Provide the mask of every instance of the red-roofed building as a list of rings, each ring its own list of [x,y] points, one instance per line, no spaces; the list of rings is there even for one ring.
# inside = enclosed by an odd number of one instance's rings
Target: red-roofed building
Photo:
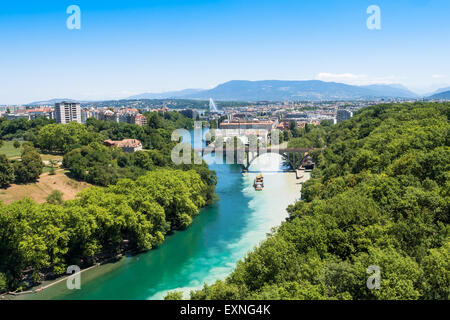
[[[140,126],[143,127],[147,125],[147,118],[143,115],[136,115],[134,119],[134,122],[135,124]]]
[[[131,153],[142,150],[143,148],[142,144],[139,140],[135,139],[126,139],[119,141],[114,141],[109,139],[104,141],[104,145],[110,147],[116,147],[120,148],[125,152]]]

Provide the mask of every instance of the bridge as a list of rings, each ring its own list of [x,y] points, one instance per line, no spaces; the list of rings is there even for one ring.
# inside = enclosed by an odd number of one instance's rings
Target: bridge
[[[314,168],[314,164],[309,156],[310,151],[319,150],[319,148],[279,148],[275,147],[263,148],[251,148],[247,146],[244,148],[238,148],[230,150],[230,154],[227,155],[227,148],[216,148],[211,144],[205,148],[198,149],[194,149],[195,152],[201,153],[202,157],[206,154],[212,154],[222,152],[223,158],[227,160],[227,164],[231,160],[241,166],[243,172],[247,172],[249,168],[256,158],[265,153],[278,153],[289,163],[291,170],[295,171],[303,168],[310,169]],[[231,155],[233,158],[229,159]]]

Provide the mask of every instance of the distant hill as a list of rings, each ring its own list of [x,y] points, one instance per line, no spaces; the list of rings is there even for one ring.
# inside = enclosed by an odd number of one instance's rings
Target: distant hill
[[[405,87],[401,85],[397,84],[387,85],[374,84],[374,85],[363,86],[363,87],[376,92],[380,95],[383,96],[396,97],[411,98],[415,98],[419,96]]]
[[[135,100],[144,99],[166,99],[177,98],[181,98],[187,95],[194,94],[195,94],[204,90],[201,89],[187,89],[183,90],[177,91],[172,91],[160,93],[145,93],[129,97],[129,99],[137,99]]]
[[[79,102],[81,103],[86,101],[80,101],[71,99],[63,98],[55,98],[57,99],[53,99],[44,101],[38,101],[32,102],[26,105],[32,106],[33,105],[54,105],[55,103],[59,103],[64,101],[69,102]]]
[[[449,91],[441,92],[428,97],[428,99],[435,100],[450,100],[450,89]]]
[[[429,94],[429,95],[433,95],[445,92],[450,91],[450,87],[444,87],[446,88],[441,88]]]
[[[412,98],[417,96],[414,93],[399,85],[384,85],[356,86],[333,82],[327,82],[316,80],[298,81],[267,80],[263,81],[234,80],[219,85],[213,89],[205,90],[195,90],[191,89],[160,94],[146,94],[135,96],[129,98],[163,98],[206,99],[212,98],[221,101],[274,101],[297,100],[310,100],[314,101],[327,100],[352,100],[382,98]]]
[[[247,102],[262,101],[284,101],[288,100],[295,101],[354,100],[392,98],[415,98],[418,96],[406,88],[398,84],[388,85],[378,84],[363,86],[357,86],[333,82],[326,82],[317,80],[295,81],[271,80],[258,81],[234,80],[219,85],[212,89],[189,89],[159,93],[145,93],[132,96],[127,98],[132,100],[155,99],[181,99],[208,100],[212,98],[219,101],[243,101]],[[63,101],[73,102],[77,100],[69,99],[58,99],[43,101],[38,101],[27,104],[30,105],[51,105]],[[85,103],[90,101],[79,101],[78,102]]]
[[[374,98],[392,98],[396,97],[403,98],[411,98],[414,94],[407,90],[384,85],[378,85],[362,87],[333,82],[327,82],[315,80],[303,81],[282,81],[278,80],[256,81],[235,81],[227,82],[216,87],[190,96],[192,98],[200,98],[205,99],[209,97],[219,100],[242,100],[246,101],[267,100],[317,100],[346,100]]]

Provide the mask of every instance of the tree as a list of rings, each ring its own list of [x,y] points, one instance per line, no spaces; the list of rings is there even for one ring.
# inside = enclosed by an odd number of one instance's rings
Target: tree
[[[164,300],[183,300],[183,292],[181,291],[171,291],[173,292],[168,292],[166,296],[165,295]]]
[[[42,127],[37,134],[36,142],[37,146],[46,151],[51,152],[61,152],[65,153],[77,147],[87,145],[93,142],[101,142],[104,137],[98,133],[89,131],[86,126],[73,122],[66,124],[50,124]]]
[[[6,276],[5,274],[0,272],[0,293],[6,292],[8,287],[7,286],[7,281]]]
[[[166,112],[163,116],[153,112],[151,124],[145,128],[134,125],[89,119],[86,126],[74,123],[63,125],[40,121],[12,121],[0,119],[0,136],[6,133],[9,140],[22,138],[26,135],[30,140],[22,144],[22,159],[9,162],[4,155],[0,162],[0,174],[10,173],[12,165],[15,181],[22,183],[32,182],[38,178],[43,166],[40,156],[33,144],[45,151],[65,153],[62,164],[70,170],[72,176],[104,187],[93,187],[81,192],[76,199],[64,202],[59,191],[52,192],[47,199],[47,203],[39,205],[28,199],[5,205],[0,204],[0,271],[8,270],[8,279],[21,279],[25,272],[37,281],[42,273],[63,274],[67,265],[75,264],[87,266],[97,261],[99,256],[114,255],[123,250],[149,250],[162,244],[167,233],[171,230],[186,228],[199,212],[199,208],[213,201],[217,177],[205,163],[198,165],[180,165],[179,170],[169,169],[174,166],[169,155],[175,143],[171,141],[171,132],[175,127],[192,127],[192,121],[175,112]],[[100,143],[106,138],[114,139],[135,138],[141,140],[146,147],[154,149],[128,154],[117,148],[109,148]],[[13,280],[9,285],[15,289],[23,284]],[[50,161],[52,168],[57,164]]]
[[[63,194],[62,192],[58,190],[53,190],[46,199],[46,202],[50,204],[59,205],[61,205],[63,202]]]
[[[448,300],[450,297],[450,240],[445,245],[440,248],[429,250],[429,254],[424,258],[423,263],[424,275],[423,279],[424,283],[425,299],[435,299]]]
[[[94,262],[96,253],[115,254],[124,249],[147,250],[157,247],[163,242],[166,234],[172,229],[181,228],[188,224],[199,211],[199,206],[205,205],[204,195],[205,186],[200,177],[194,170],[187,171],[163,169],[159,169],[145,175],[134,181],[130,179],[120,179],[117,184],[103,188],[97,187],[89,188],[81,192],[76,199],[62,203],[62,193],[56,190],[49,195],[46,204],[39,205],[28,199],[0,206],[0,270],[9,270],[14,278],[21,278],[25,270],[29,270],[37,282],[40,278],[40,273],[50,271],[56,274],[62,274],[68,264],[90,264]],[[128,245],[124,248],[125,239]]]
[[[33,142],[29,141],[24,141],[26,142],[22,143],[22,147],[24,148],[29,147],[34,148],[34,146]]]
[[[448,134],[450,127],[450,103],[405,103],[377,105],[361,109],[352,119],[332,126],[328,123],[318,126],[308,126],[298,132],[298,137],[289,142],[289,147],[316,147],[324,149],[311,152],[316,164],[311,179],[302,185],[302,200],[288,207],[289,218],[241,262],[227,279],[191,293],[191,299],[427,299],[449,299],[450,276],[448,230],[449,217],[448,212],[450,153]],[[367,271],[380,269],[380,289],[370,289],[367,284],[372,275]]]
[[[18,149],[19,148],[20,148],[21,145],[19,141],[16,140],[16,142],[15,140],[13,144],[14,148]]]
[[[50,167],[50,170],[49,174],[51,175],[55,175],[55,168],[57,167],[58,163],[58,161],[53,159],[49,160]]]
[[[1,154],[0,155],[0,188],[5,188],[9,186],[14,180],[14,171],[13,166],[12,166],[10,161],[7,159],[5,155]]]
[[[283,137],[284,137],[284,141],[288,141],[292,139],[293,136],[291,131],[285,131]]]
[[[148,126],[151,128],[155,129],[162,128],[163,126],[163,121],[160,116],[158,112],[151,112],[147,114],[147,118]]]
[[[17,183],[26,183],[36,181],[39,177],[42,172],[43,164],[40,156],[36,149],[29,147],[25,147],[21,157],[21,161],[16,161],[13,163],[15,178]]]

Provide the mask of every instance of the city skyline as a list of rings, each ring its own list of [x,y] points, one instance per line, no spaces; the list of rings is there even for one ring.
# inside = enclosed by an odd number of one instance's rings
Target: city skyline
[[[293,1],[249,1],[244,4],[234,1],[136,1],[126,3],[99,1],[94,2],[83,1],[44,1],[38,4],[30,1],[20,1],[4,4],[0,16],[0,69],[3,75],[0,79],[0,104],[21,104],[56,98],[69,98],[81,100],[99,100],[123,98],[146,92],[155,93],[192,88],[209,89],[230,80],[315,80],[332,81],[356,85],[399,83],[422,95],[450,85],[450,68],[446,56],[450,49],[448,15],[450,4],[442,0],[365,1],[316,1],[312,3],[300,3]],[[66,9],[75,3],[81,9],[81,30],[71,30],[66,27],[67,14]],[[368,6],[379,5],[381,12],[381,30],[369,30],[366,25]]]

